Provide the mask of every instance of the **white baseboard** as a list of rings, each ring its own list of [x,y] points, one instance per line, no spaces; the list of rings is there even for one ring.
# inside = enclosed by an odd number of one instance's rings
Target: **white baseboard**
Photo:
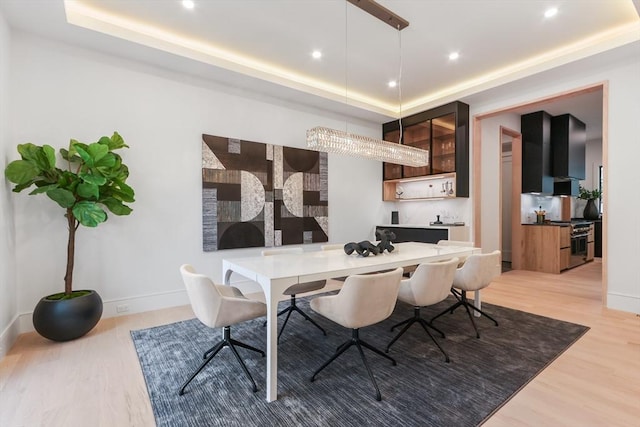
[[[0,335],[0,360],[7,354],[9,349],[13,346],[19,334],[19,317],[17,314],[11,321],[8,326],[4,329]]]
[[[102,318],[106,318],[132,314],[190,304],[185,289],[178,290],[111,300],[107,300],[103,301],[103,313]],[[18,315],[18,334],[34,331],[32,320],[32,312],[28,312]]]
[[[144,312],[189,304],[188,296],[185,289],[177,290],[103,301],[103,312],[102,319],[107,318]],[[32,312],[25,312],[15,316],[14,318],[0,336],[0,359],[5,356],[8,351],[15,342],[19,334],[35,331],[34,330],[32,319]],[[231,283],[246,293],[257,292],[262,292],[258,284],[249,280],[238,280]]]
[[[640,296],[631,295],[608,292],[607,295],[607,308],[619,310],[633,313],[640,314]]]

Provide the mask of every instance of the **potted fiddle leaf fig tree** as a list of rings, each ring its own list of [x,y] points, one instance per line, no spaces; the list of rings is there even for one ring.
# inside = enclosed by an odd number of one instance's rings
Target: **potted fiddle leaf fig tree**
[[[31,143],[19,144],[16,149],[22,158],[8,164],[5,170],[6,179],[15,184],[13,191],[18,192],[33,188],[29,195],[44,194],[63,209],[68,229],[67,258],[63,292],[43,297],[33,311],[33,321],[36,331],[46,338],[57,341],[67,341],[84,335],[96,325],[102,314],[102,300],[95,290],[73,290],[73,281],[75,238],[79,226],[96,227],[108,219],[107,210],[116,215],[129,215],[133,210],[126,204],[134,201],[134,190],[125,183],[130,173],[116,150],[128,147],[119,133],[115,132],[111,137],[104,136],[96,142],[87,144],[71,139],[68,149],[60,148],[59,153],[65,164],[64,168],[57,167],[55,149],[48,145],[37,146]]]

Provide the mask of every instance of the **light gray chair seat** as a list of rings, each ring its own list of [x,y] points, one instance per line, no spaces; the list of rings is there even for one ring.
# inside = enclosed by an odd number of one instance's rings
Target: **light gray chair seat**
[[[284,295],[293,296],[297,294],[318,290],[323,288],[326,284],[326,280],[318,280],[320,281],[315,281],[297,284],[293,285],[286,289],[283,293]]]
[[[289,287],[282,294],[290,296],[290,305],[278,313],[277,316],[280,316],[286,313],[287,315],[278,335],[278,340],[279,340],[288,322],[291,315],[294,311],[302,315],[305,319],[309,321],[321,331],[326,337],[326,331],[296,305],[296,295],[307,292],[315,291],[324,288],[326,284],[326,280],[320,280],[318,281],[314,281],[296,284]],[[302,248],[286,248],[266,249],[262,251],[262,256],[273,256],[299,254],[303,253]],[[264,322],[264,326],[266,326],[266,322]]]
[[[264,356],[264,351],[230,338],[230,326],[245,321],[265,316],[267,309],[266,304],[246,298],[239,289],[229,286],[215,284],[205,275],[197,274],[191,265],[186,264],[181,266],[180,270],[194,314],[200,322],[211,328],[223,327],[223,339],[204,353],[203,357],[204,361],[182,386],[179,391],[179,395],[183,395],[186,387],[202,370],[222,348],[229,347],[232,351],[247,377],[251,381],[253,392],[257,391],[257,387],[246,366],[236,350],[236,346],[257,352]]]
[[[381,395],[371,370],[366,360],[362,346],[388,359],[395,365],[396,361],[375,347],[360,339],[359,334],[359,329],[379,322],[389,317],[395,306],[403,270],[398,268],[389,272],[383,273],[363,275],[354,275],[347,277],[339,293],[335,295],[318,297],[313,299],[310,304],[313,310],[344,327],[352,329],[352,338],[339,346],[332,357],[313,373],[311,379],[312,383],[318,374],[354,344],[358,348],[361,358],[376,391],[376,399],[381,401]]]

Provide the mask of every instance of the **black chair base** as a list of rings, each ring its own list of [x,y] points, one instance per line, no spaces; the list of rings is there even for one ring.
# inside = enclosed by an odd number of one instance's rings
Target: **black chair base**
[[[476,333],[476,338],[481,338],[476,324],[472,312],[474,310],[494,322],[496,327],[498,326],[498,322],[492,317],[476,307],[474,304],[470,303],[466,295],[466,291],[459,291],[459,300],[455,304],[433,317],[430,321],[431,323],[438,318],[448,312],[453,313],[458,307],[462,306],[464,307],[473,326]]]
[[[302,315],[306,320],[311,322],[314,326],[321,330],[326,337],[326,331],[319,325],[310,317],[296,305],[296,296],[291,294],[291,304],[277,314],[278,317],[286,313],[287,315],[278,335],[278,342],[291,315],[295,311]],[[266,320],[263,324],[263,327],[267,325]]]
[[[376,392],[376,401],[382,401],[381,394],[378,387],[372,372],[366,360],[362,347],[364,347],[372,351],[377,354],[382,356],[391,361],[394,366],[397,365],[396,360],[359,338],[359,329],[352,329],[352,338],[339,346],[334,355],[319,368],[315,371],[310,380],[312,383],[318,374],[325,368],[335,360],[349,348],[355,345],[360,353],[361,358]]]
[[[230,348],[243,370],[246,376],[252,384],[252,391],[256,393],[257,389],[256,384],[243,361],[240,357],[235,347],[237,346],[260,353],[264,357],[266,353],[259,349],[249,345],[230,338],[230,327],[228,326],[223,328],[223,339],[218,343],[204,353],[203,357],[205,360],[182,386],[179,391],[179,395],[182,396],[187,386],[217,354],[220,350],[226,346]]]
[[[391,332],[397,327],[406,324],[404,328],[393,338],[387,346],[385,351],[388,353],[392,345],[415,323],[419,323],[424,329],[428,335],[431,339],[445,356],[445,360],[448,364],[451,361],[448,355],[435,338],[431,333],[428,328],[431,328],[440,333],[441,337],[445,339],[445,334],[429,322],[422,318],[420,314],[420,307],[414,307],[414,316],[407,319],[391,327]]]

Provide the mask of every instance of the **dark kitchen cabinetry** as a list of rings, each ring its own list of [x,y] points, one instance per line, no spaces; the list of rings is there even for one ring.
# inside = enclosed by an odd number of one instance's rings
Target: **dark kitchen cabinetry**
[[[469,105],[457,101],[452,103],[406,117],[401,119],[402,125],[402,144],[428,150],[430,154],[430,162],[428,166],[422,167],[414,167],[404,166],[388,163],[383,163],[383,179],[391,185],[400,180],[417,178],[443,174],[455,174],[455,197],[469,197]],[[383,124],[383,140],[398,143],[400,139],[400,124],[398,120]]]
[[[602,258],[602,221],[597,219],[594,223],[594,257]]]
[[[552,175],[551,160],[551,122],[552,116],[543,111],[526,114],[521,116],[522,152],[522,193],[539,193],[552,194],[554,190],[554,179]]]
[[[585,180],[585,160],[586,138],[586,127],[584,123],[569,113],[551,118],[551,135],[552,157],[553,161],[552,172],[553,176],[557,178],[566,178]]]

